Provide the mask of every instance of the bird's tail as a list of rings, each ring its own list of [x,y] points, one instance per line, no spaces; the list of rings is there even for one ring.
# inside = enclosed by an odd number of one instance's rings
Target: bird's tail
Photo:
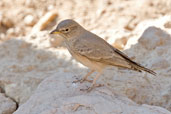
[[[126,55],[117,49],[115,48],[112,49],[121,56],[128,62],[131,67],[131,69],[141,72],[142,70],[149,73],[153,75],[155,75],[157,74],[153,71],[147,68],[146,68],[143,66],[137,63],[132,60]]]
[[[134,62],[132,65],[131,63],[131,65],[134,70],[138,70],[140,73],[141,71],[142,70],[156,76],[156,72],[153,71],[147,68],[145,68],[145,67],[140,65],[140,64]]]

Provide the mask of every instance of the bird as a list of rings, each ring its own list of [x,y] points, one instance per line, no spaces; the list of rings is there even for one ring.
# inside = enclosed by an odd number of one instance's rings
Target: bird
[[[92,82],[92,85],[85,90],[90,91],[94,88],[98,86],[98,84],[96,84],[97,79],[100,77],[103,72],[105,68],[112,66],[133,70],[140,72],[144,71],[153,75],[157,75],[155,74],[157,73],[147,68],[132,60],[125,54],[116,48],[111,45],[103,39],[95,34],[87,30],[74,20],[72,19],[65,19],[60,22],[55,29],[50,32],[50,34],[57,34],[63,37],[66,47],[72,56],[79,62],[86,66],[90,69],[90,73],[89,71],[81,80],[74,81],[77,82],[77,81],[81,82],[88,81],[88,76],[89,76],[96,71],[97,73],[95,77]]]

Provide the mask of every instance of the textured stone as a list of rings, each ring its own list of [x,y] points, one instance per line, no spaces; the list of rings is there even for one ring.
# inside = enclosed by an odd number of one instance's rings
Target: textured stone
[[[135,76],[128,75],[130,79],[127,79],[127,84],[122,85],[122,88],[125,88],[124,93],[126,92],[126,95],[134,101],[140,104],[144,103],[149,104],[162,106],[168,109],[169,110],[171,110],[171,50],[170,52],[171,46],[171,36],[167,31],[167,29],[161,29],[157,27],[153,26],[148,28],[147,28],[139,39],[137,44],[136,45],[132,45],[131,48],[125,51],[128,55],[130,55],[134,58],[136,58],[134,60],[149,68],[150,68],[156,72],[157,72],[157,76],[155,77],[148,74],[136,74]],[[113,81],[113,83],[111,83],[115,88],[116,86]],[[125,75],[124,78],[126,78]]]
[[[35,45],[33,45],[20,39],[12,39],[7,41],[0,44],[0,87],[2,87],[6,94],[7,95],[14,99],[20,104],[24,102],[29,98],[32,93],[36,88],[41,81],[49,75],[47,74],[52,74],[56,72],[58,72],[58,70],[67,71],[67,69],[73,69],[76,67],[72,67],[73,63],[67,60],[70,60],[70,56],[68,52],[69,51],[63,50],[63,52],[60,48],[60,51],[56,50],[57,49],[52,49],[48,51],[47,50],[39,49],[41,46],[39,48]]]
[[[85,91],[80,91],[80,88],[85,88],[88,83],[78,84],[80,83],[71,83],[73,82],[75,77],[73,73],[67,73],[59,72],[50,77],[46,79],[40,84],[35,92],[28,101],[19,107],[19,109],[13,114],[56,114],[60,113],[60,114],[64,113],[75,114],[88,114],[86,113],[93,114],[95,113],[100,114],[110,114],[108,113],[117,114],[123,113],[128,114],[134,114],[132,113],[141,114],[170,114],[170,112],[163,108],[155,106],[145,105],[147,104],[139,105],[138,105],[132,101],[125,97],[114,93],[108,88],[106,87],[102,87],[94,89],[92,92],[88,93]]]
[[[15,111],[17,106],[16,103],[9,98],[4,95],[5,94],[0,93],[0,114],[11,114]]]

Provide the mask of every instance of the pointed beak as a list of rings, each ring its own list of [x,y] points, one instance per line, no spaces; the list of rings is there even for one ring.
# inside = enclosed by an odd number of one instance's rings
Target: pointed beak
[[[56,29],[52,31],[51,30],[50,34],[59,34],[60,32]]]

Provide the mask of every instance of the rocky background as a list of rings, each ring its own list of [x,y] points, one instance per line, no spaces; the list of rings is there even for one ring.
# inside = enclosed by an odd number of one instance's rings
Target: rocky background
[[[73,114],[119,114],[123,113],[128,114],[171,114],[171,0],[96,0],[56,0],[0,0],[0,114],[61,114],[66,113]],[[87,29],[99,35],[112,45],[121,50],[134,60],[149,68],[157,72],[157,77],[149,74],[114,68],[107,69],[97,82],[105,85],[95,89],[89,93],[79,90],[91,85],[87,82],[83,83],[72,83],[73,81],[82,77],[88,72],[88,69],[73,59],[62,43],[63,39],[58,36],[48,34],[62,19],[73,18]],[[94,73],[90,78],[93,78]]]

